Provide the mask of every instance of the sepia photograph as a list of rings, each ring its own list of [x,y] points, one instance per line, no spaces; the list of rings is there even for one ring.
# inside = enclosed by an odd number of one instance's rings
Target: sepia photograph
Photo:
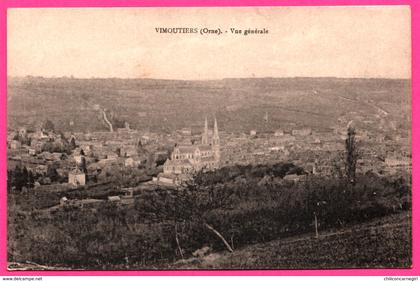
[[[34,270],[282,270],[323,269],[407,269],[412,267],[411,20],[410,6],[392,6],[218,7],[36,8],[8,8],[7,13],[7,264],[9,271]]]

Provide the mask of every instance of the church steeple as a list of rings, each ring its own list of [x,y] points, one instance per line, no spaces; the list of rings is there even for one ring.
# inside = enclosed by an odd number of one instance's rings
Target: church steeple
[[[213,145],[218,145],[220,144],[219,135],[217,123],[217,119],[215,117],[214,122],[213,139]]]
[[[220,160],[220,141],[218,129],[216,117],[214,120],[214,126],[212,142],[212,147],[214,154],[215,159],[219,162]]]
[[[207,117],[205,118],[204,131],[202,135],[202,144],[208,145],[206,144],[210,143],[208,141],[208,124]]]

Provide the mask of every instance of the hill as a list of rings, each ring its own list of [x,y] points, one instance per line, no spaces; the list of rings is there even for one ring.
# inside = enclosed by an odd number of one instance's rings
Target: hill
[[[8,78],[8,122],[11,129],[22,125],[32,127],[48,119],[52,120],[58,129],[66,131],[84,131],[107,130],[108,126],[104,121],[100,109],[105,109],[115,123],[123,124],[127,120],[133,129],[148,129],[159,132],[169,132],[186,126],[201,129],[204,116],[216,115],[222,130],[237,132],[246,132],[251,129],[266,130],[284,129],[307,126],[319,130],[329,130],[331,126],[336,125],[338,118],[356,116],[367,118],[377,115],[384,119],[396,122],[398,127],[409,129],[411,80],[373,79],[307,78],[264,78],[230,79],[203,81],[158,80],[148,79],[93,79],[25,77],[27,78]],[[268,122],[263,121],[266,112],[269,118]],[[377,128],[375,123],[371,129]]]

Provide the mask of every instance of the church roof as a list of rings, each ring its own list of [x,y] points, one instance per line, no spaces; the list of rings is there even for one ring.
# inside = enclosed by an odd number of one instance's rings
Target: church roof
[[[212,150],[212,147],[209,145],[202,144],[197,146],[200,150],[201,151],[208,151]]]
[[[198,149],[201,151],[211,151],[212,149],[213,148],[209,145],[201,144],[198,145],[182,146],[177,147],[177,148],[181,154],[194,153]]]
[[[176,160],[167,159],[167,162],[166,160],[165,165],[184,166],[193,166],[192,159],[188,159]]]
[[[177,149],[178,149],[181,154],[192,153],[194,153],[197,148],[197,146],[190,145],[192,146],[181,146],[174,148]]]

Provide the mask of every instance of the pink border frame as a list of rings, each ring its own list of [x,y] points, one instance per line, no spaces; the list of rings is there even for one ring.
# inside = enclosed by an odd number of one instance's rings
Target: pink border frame
[[[115,276],[135,276],[139,275],[148,276],[170,276],[174,275],[181,276],[275,276],[344,276],[348,275],[359,276],[420,276],[419,263],[419,239],[420,229],[414,222],[418,221],[420,215],[418,183],[420,179],[419,169],[420,161],[419,156],[420,148],[414,145],[420,138],[419,110],[420,104],[420,98],[415,95],[420,89],[420,54],[413,51],[420,50],[420,1],[416,0],[285,0],[281,1],[271,0],[195,0],[191,1],[185,0],[159,0],[153,1],[117,0],[5,0],[0,0],[0,223],[0,276],[104,276],[108,275]],[[411,6],[412,54],[412,107],[413,179],[413,223],[412,227],[413,243],[413,267],[409,269],[350,269],[342,270],[338,269],[330,270],[218,270],[142,271],[28,271],[10,272],[6,270],[7,252],[7,202],[6,173],[7,165],[6,146],[7,124],[7,96],[7,8],[63,7],[190,7],[229,6],[233,7],[238,6],[339,6],[343,5],[407,5]]]

